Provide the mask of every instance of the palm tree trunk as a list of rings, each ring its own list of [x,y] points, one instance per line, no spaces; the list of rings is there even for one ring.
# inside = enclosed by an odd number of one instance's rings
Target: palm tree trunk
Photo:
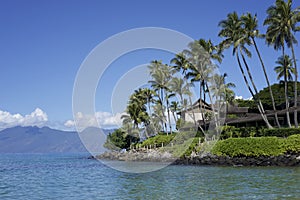
[[[285,63],[285,59],[284,59],[283,59],[284,69],[284,83],[285,95],[286,107],[286,111],[287,123],[290,128],[291,128],[290,118],[289,113],[289,103],[288,94],[287,79],[287,68]],[[284,58],[285,52],[285,48],[283,43],[282,48],[283,57]]]
[[[166,96],[167,111],[168,116],[168,120],[170,132],[171,135],[172,133],[172,129],[170,117],[169,103],[168,96]]]
[[[192,117],[194,122],[195,128],[198,127],[205,136],[205,131],[203,129],[200,125],[199,123],[198,126],[195,118],[195,114],[193,110],[193,108],[191,108],[192,112]],[[190,105],[192,105],[192,100],[190,95],[189,98]]]
[[[147,102],[148,100],[147,104],[149,112],[149,116],[151,117],[152,115],[150,103],[150,100],[148,98]]]
[[[294,50],[293,43],[291,43],[291,47],[293,59],[295,71],[295,75],[294,88],[294,110],[295,108],[294,113],[294,119],[295,127],[298,128],[298,122],[297,107],[298,107],[297,104],[298,103],[297,100],[298,95],[297,88],[297,84],[298,80],[297,82],[298,76],[297,67],[295,55]]]
[[[201,80],[199,82],[200,84],[199,85],[200,89],[199,93],[200,91],[199,96],[200,96],[199,99],[199,109],[202,119],[204,125],[204,129],[206,130],[206,126],[205,117],[203,110],[202,97],[202,86],[203,84]],[[199,125],[200,127],[200,124]]]
[[[216,117],[216,112],[214,111],[216,111],[214,107],[212,96],[208,87],[207,82],[206,84],[207,89],[208,91],[208,95],[211,103],[212,113],[213,111],[214,120],[216,128],[215,130],[218,130],[219,125],[219,121],[217,115]]]
[[[163,118],[164,122],[164,127],[167,134],[168,136],[167,126],[166,122],[166,118],[163,107],[164,96],[162,95],[164,95],[163,88],[161,88],[161,96],[162,110],[162,115],[164,119]]]
[[[269,90],[272,103],[272,105],[275,117],[275,121],[277,125],[280,128],[281,127],[278,119],[278,116],[275,104],[275,102],[271,86],[269,81],[268,76],[266,72],[266,69],[264,64],[260,53],[257,46],[255,39],[252,36],[252,40],[256,50],[256,52],[259,58],[264,74],[268,87]]]
[[[255,84],[252,76],[248,65],[244,56],[242,52],[241,53],[242,59],[244,63],[251,82],[255,93],[256,99],[260,107],[262,114],[263,114],[268,127],[269,128],[273,128],[269,122],[265,113],[265,111],[262,104],[260,99],[258,95],[257,96],[258,92],[258,91]]]
[[[175,114],[176,111],[172,112],[172,113],[175,123],[177,122],[177,118]]]
[[[242,67],[238,53],[237,51],[236,56],[238,63],[239,67],[245,82],[249,91],[253,98],[256,103],[262,118],[266,124],[268,128],[269,128],[273,127],[271,126],[266,118],[266,117],[263,113],[261,109],[260,104],[257,100],[256,97],[253,92],[250,86],[246,76],[245,75],[244,71]]]

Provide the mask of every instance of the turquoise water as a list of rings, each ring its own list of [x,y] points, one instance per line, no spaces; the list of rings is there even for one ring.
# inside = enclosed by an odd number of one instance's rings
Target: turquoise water
[[[180,166],[169,166],[161,170],[153,172],[141,174],[136,174],[120,172],[107,167],[95,160],[86,159],[86,155],[47,155],[37,154],[33,155],[11,154],[6,154],[0,155],[0,200],[13,199],[62,199],[60,200],[77,199],[151,199],[300,199],[300,167],[248,167],[214,167]]]

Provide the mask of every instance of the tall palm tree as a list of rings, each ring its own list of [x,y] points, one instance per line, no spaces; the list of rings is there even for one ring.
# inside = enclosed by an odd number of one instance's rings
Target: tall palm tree
[[[246,33],[246,36],[251,39],[252,43],[254,46],[257,54],[259,58],[268,87],[272,103],[274,114],[275,112],[275,121],[278,127],[280,127],[280,123],[279,122],[274,98],[273,93],[266,70],[262,57],[258,49],[258,47],[255,38],[263,38],[263,35],[260,34],[258,28],[258,22],[256,14],[253,17],[251,13],[247,13],[246,15],[242,15],[241,18],[243,27]]]
[[[170,90],[179,96],[180,100],[180,104],[183,105],[183,100],[185,95],[188,95],[190,91],[189,90],[190,84],[186,83],[183,79],[177,77],[173,77],[170,82],[169,87]]]
[[[198,41],[200,45],[209,55],[212,60],[215,60],[219,62],[220,63],[221,63],[224,56],[222,53],[222,49],[217,45],[214,45],[210,39],[206,41],[205,39],[199,39],[199,41]]]
[[[137,128],[139,127],[139,124],[144,123],[142,124],[147,125],[149,121],[149,116],[147,112],[146,104],[146,100],[144,96],[143,95],[143,91],[140,87],[139,89],[134,91],[134,92],[130,97],[129,102],[127,108],[127,112],[131,118],[134,124],[134,127]]]
[[[262,118],[266,124],[268,128],[272,128],[272,127],[267,118],[264,109],[260,100],[257,96],[257,90],[255,86],[254,82],[247,63],[245,59],[244,53],[250,57],[251,55],[250,51],[246,47],[245,45],[249,45],[251,44],[250,40],[247,36],[245,29],[242,28],[242,22],[236,12],[227,14],[227,20],[222,20],[218,25],[223,29],[219,32],[219,36],[225,38],[220,44],[219,47],[226,49],[233,45],[233,55],[235,55],[241,72],[248,89],[256,103],[259,110]],[[244,64],[246,68],[251,82],[254,90],[254,93],[250,86],[241,63],[239,53],[241,56]]]
[[[171,59],[170,63],[175,65],[171,66],[178,72],[182,71],[183,76],[184,74],[184,79],[186,79],[187,72],[190,68],[190,64],[187,59],[184,53],[180,52],[182,53],[176,54],[176,56],[172,59]]]
[[[293,67],[293,62],[291,58],[287,55],[283,56],[285,57],[280,56],[276,62],[277,66],[274,67],[274,69],[277,74],[277,80],[279,80],[283,77],[286,76],[288,81],[292,81],[293,80],[293,76],[291,75],[295,74],[295,67]]]
[[[226,103],[233,103],[234,97],[234,91],[230,88],[235,88],[236,86],[233,82],[226,83],[225,78],[226,80],[227,75],[225,72],[223,75],[219,75],[217,74],[213,76],[215,84],[214,87],[211,87],[211,90],[214,97],[218,97],[220,98],[216,101],[221,103],[223,101]]]
[[[263,24],[268,26],[266,34],[266,40],[268,45],[272,45],[276,51],[282,49],[282,56],[285,57],[285,44],[291,48],[292,52],[295,70],[294,95],[294,106],[297,107],[297,84],[298,78],[297,65],[294,50],[293,44],[298,43],[293,33],[300,30],[299,26],[296,25],[300,19],[299,8],[292,10],[292,0],[288,0],[286,3],[284,0],[276,0],[275,5],[270,6],[267,10],[268,15]],[[288,125],[291,127],[289,116],[289,106],[288,97],[285,93],[286,103],[287,117]],[[297,111],[295,108],[294,114],[295,126],[298,127],[297,115]],[[287,82],[286,74],[284,74],[284,81]],[[285,88],[287,85],[285,82]]]
[[[175,123],[176,123],[178,119],[177,114],[177,112],[181,111],[180,110],[180,106],[179,102],[175,101],[172,101],[170,107],[171,112],[172,112]]]
[[[147,104],[149,116],[153,115],[152,114],[151,110],[151,106],[150,105],[152,101],[153,103],[153,98],[155,94],[156,93],[152,90],[148,88],[143,88],[141,92],[141,97],[143,100],[144,98]]]
[[[184,110],[187,110],[188,108],[188,103],[191,107],[192,105],[192,94],[189,89],[192,85],[193,87],[193,83],[188,82],[188,73],[192,67],[191,64],[187,58],[186,53],[187,52],[182,52],[178,54],[169,62],[172,64],[174,64],[173,67],[176,70],[174,71],[180,72],[182,71],[183,78],[183,82],[186,82],[186,86],[184,92],[186,96],[188,96],[189,103],[186,101],[183,100],[185,99],[181,99],[181,105]],[[195,118],[195,114],[193,110],[192,109],[192,114],[191,118],[193,119],[195,127],[197,126],[197,123]],[[177,86],[180,86],[182,84],[177,84]]]
[[[168,118],[169,128],[170,134],[172,134],[172,127],[171,123],[170,110],[170,104],[169,99],[174,96],[176,95],[169,90],[167,90],[166,93],[166,105]]]
[[[210,39],[206,41],[205,39],[200,39],[199,42],[200,45],[209,56],[210,60],[215,60],[219,62],[220,63],[222,62],[222,58],[224,57],[222,53],[222,47],[221,49],[218,45],[214,45]],[[214,104],[212,100],[213,97],[210,91],[210,87],[208,85],[208,80],[205,82],[206,88],[206,90],[208,94],[210,99],[213,112],[213,115],[215,119],[216,123],[218,123],[218,120],[216,116],[215,115],[216,112],[219,112],[214,108]],[[209,72],[210,74],[215,66],[211,64],[213,63],[209,63],[209,70],[212,70]],[[207,77],[208,79],[212,77]],[[214,80],[213,83],[214,85]]]
[[[169,116],[169,104],[168,100],[169,94],[169,87],[170,81],[175,70],[168,65],[167,64],[163,64],[159,61],[152,61],[149,67],[150,71],[150,74],[152,78],[149,82],[155,91],[157,92],[159,100],[162,105],[167,104],[166,107]],[[165,122],[165,124],[165,129],[168,135],[167,126]],[[163,116],[165,115],[163,110],[161,110]]]
[[[157,102],[152,105],[153,111],[151,118],[151,122],[153,122],[153,123],[157,129],[157,130],[161,130],[166,132],[166,119],[163,111],[165,110],[165,105],[164,107],[158,99]],[[160,123],[161,125],[158,124]]]
[[[124,136],[128,135],[132,136],[130,138],[130,143],[132,143],[132,138],[137,137],[135,138],[139,138],[139,132],[137,128],[135,129],[134,130],[133,123],[131,117],[127,114],[125,114],[121,116],[122,122],[122,130],[127,134]]]

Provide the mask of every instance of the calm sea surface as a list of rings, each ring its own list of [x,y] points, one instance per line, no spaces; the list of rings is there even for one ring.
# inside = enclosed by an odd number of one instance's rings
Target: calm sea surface
[[[58,199],[62,200],[75,199],[90,200],[99,199],[300,199],[300,167],[214,167],[178,166],[169,166],[158,171],[140,174],[136,174],[120,172],[105,166],[98,161],[86,159],[87,155],[82,155],[64,154],[60,155],[26,154],[4,154],[0,156],[0,200],[13,199],[18,199],[23,200],[30,199]]]

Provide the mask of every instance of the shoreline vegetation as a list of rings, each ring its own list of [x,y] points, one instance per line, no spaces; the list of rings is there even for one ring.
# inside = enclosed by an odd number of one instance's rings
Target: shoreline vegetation
[[[258,18],[256,14],[246,13],[240,15],[236,12],[229,13],[226,18],[219,22],[220,31],[218,35],[222,41],[216,45],[209,39],[200,39],[187,44],[187,48],[177,54],[167,64],[161,60],[152,60],[148,66],[150,79],[147,85],[135,90],[128,100],[127,108],[122,116],[122,127],[108,135],[104,147],[113,152],[95,156],[100,159],[107,159],[129,161],[174,161],[174,164],[194,164],[246,166],[264,166],[268,165],[291,166],[300,166],[300,130],[298,126],[298,120],[300,120],[299,89],[297,66],[297,60],[294,50],[294,45],[298,43],[294,34],[300,30],[300,7],[293,9],[292,0],[277,0],[266,11],[267,15],[263,23],[266,28],[266,33],[261,34],[258,28]],[[232,51],[233,58],[237,60],[237,68],[241,73],[240,78],[244,80],[247,89],[251,95],[251,100],[237,99],[234,90],[235,84],[226,81],[227,73],[221,74],[216,73],[224,57],[223,53],[226,49]],[[256,42],[257,39],[262,39],[276,51],[281,51],[277,61],[273,63],[265,63]],[[253,77],[254,66],[259,66],[264,73],[266,84],[264,89],[259,91]],[[270,84],[269,75],[265,66],[274,68],[279,83]],[[192,103],[192,97],[199,99]],[[253,52],[257,55],[256,59],[252,57]]]
[[[176,165],[202,165],[225,166],[300,166],[300,134],[295,134],[287,137],[286,138],[273,136],[228,138],[223,140],[218,140],[207,150],[204,145],[212,142],[202,142],[198,138],[194,138],[194,141],[199,141],[199,143],[193,143],[188,147],[183,155],[176,155],[176,150],[181,151],[182,144],[173,145],[170,148],[170,144],[165,144],[165,147],[156,147],[155,142],[159,141],[152,138],[152,143],[148,141],[144,141],[144,147],[143,144],[130,150],[121,152],[117,151],[107,152],[92,158],[97,159],[125,161],[133,161],[137,162],[141,161],[160,162],[170,162]],[[282,131],[286,134],[287,131]],[[294,131],[293,129],[286,129]],[[161,136],[154,136],[157,138]]]

